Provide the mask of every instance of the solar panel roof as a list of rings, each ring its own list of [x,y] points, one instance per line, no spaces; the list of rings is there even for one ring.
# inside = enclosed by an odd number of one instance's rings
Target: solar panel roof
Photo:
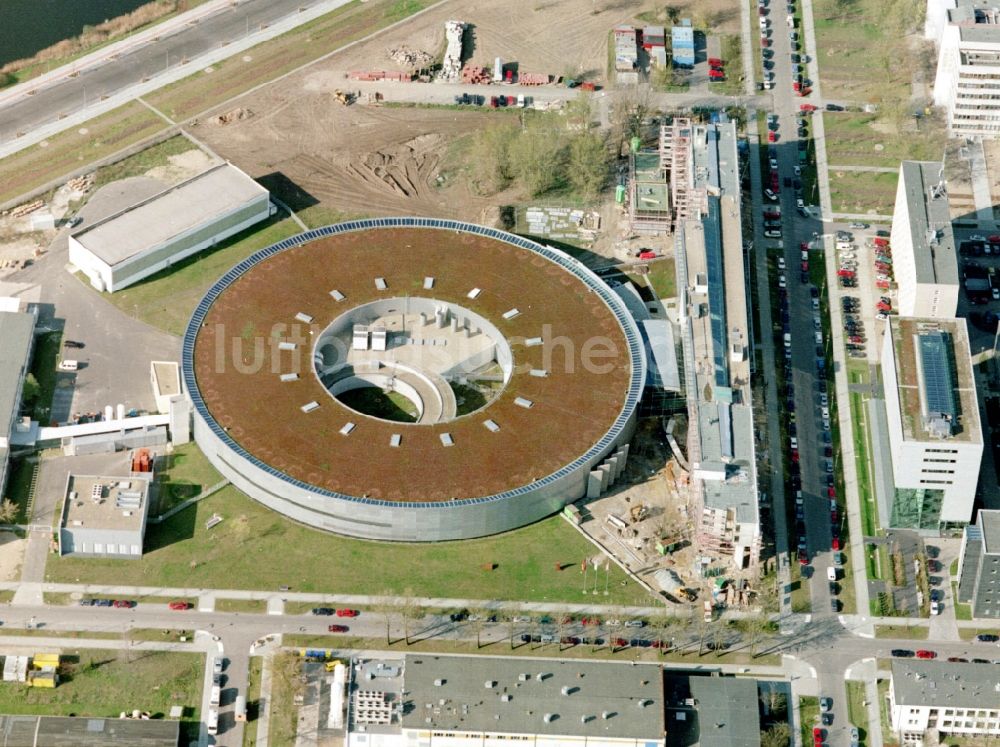
[[[949,346],[945,334],[940,331],[929,331],[917,335],[918,351],[918,359],[922,376],[923,394],[926,410],[930,413],[940,414],[952,419],[956,416],[954,385],[948,353]]]

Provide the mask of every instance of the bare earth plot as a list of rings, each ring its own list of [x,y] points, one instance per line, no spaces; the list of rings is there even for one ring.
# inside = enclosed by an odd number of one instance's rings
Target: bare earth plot
[[[941,158],[943,145],[935,133],[907,132],[901,136],[893,125],[881,122],[872,114],[837,113],[824,116],[825,142],[828,162],[833,166],[846,165],[898,168],[901,160],[933,160]]]
[[[830,188],[833,211],[837,213],[846,213],[891,215],[894,207],[897,184],[897,174],[843,171],[830,171]]]

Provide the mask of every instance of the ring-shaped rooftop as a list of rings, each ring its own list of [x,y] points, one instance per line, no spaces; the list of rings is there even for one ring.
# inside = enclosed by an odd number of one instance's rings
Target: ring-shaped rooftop
[[[637,406],[646,374],[639,331],[620,298],[582,264],[563,253],[506,232],[463,222],[422,218],[381,218],[346,222],[301,233],[258,252],[231,269],[211,287],[194,312],[184,338],[182,364],[186,387],[197,413],[233,453],[291,485],[328,497],[373,503],[442,506],[509,498],[541,488],[592,462],[623,434]],[[482,409],[449,422],[415,428],[363,416],[330,398],[311,372],[311,337],[347,308],[389,295],[424,294],[430,277],[434,298],[473,310],[495,324],[512,344],[515,371],[501,395]]]

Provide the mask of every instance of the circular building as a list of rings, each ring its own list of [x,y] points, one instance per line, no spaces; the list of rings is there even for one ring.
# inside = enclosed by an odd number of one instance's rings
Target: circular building
[[[207,292],[190,321],[183,344],[183,375],[194,409],[194,437],[214,466],[249,496],[299,522],[346,535],[385,540],[428,541],[476,537],[508,530],[548,516],[586,493],[590,472],[630,439],[645,378],[645,358],[639,333],[622,300],[588,269],[565,254],[502,231],[460,222],[415,218],[384,218],[344,223],[302,233],[264,249],[231,269]]]

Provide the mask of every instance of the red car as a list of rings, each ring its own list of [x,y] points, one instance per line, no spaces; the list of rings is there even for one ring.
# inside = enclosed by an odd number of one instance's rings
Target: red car
[[[116,608],[130,608],[134,607],[136,603],[130,600],[114,600],[113,605]]]
[[[720,71],[721,70],[709,69],[709,76],[711,80],[721,81],[725,76],[724,72]]]
[[[840,542],[838,537],[834,536],[832,539],[831,548],[835,551],[840,551]]]
[[[990,235],[987,240],[991,243],[1000,243],[1000,235]]]
[[[345,633],[349,631],[348,626],[339,624],[332,624],[328,626],[328,631],[332,633]]]
[[[801,271],[804,272],[808,272],[809,266],[808,262],[807,261],[803,261],[802,263],[801,261]]]
[[[813,112],[817,110],[817,106],[810,104],[800,104],[799,110],[805,112]]]
[[[797,450],[792,450],[791,453],[791,461],[794,462],[798,462],[799,460],[799,454]]]
[[[889,240],[885,238],[875,237],[873,240],[875,246],[880,247],[885,247],[889,246]]]
[[[805,550],[798,550],[798,559],[801,565],[808,565],[808,556]]]
[[[772,42],[769,38],[761,36],[761,46],[765,48],[766,48],[770,47]]]
[[[356,617],[360,614],[358,610],[343,608],[345,609],[336,609],[336,616],[341,617]]]
[[[836,493],[834,488],[830,486],[827,490],[828,496],[830,498],[834,498],[836,497]]]
[[[771,143],[775,143],[777,140],[777,135],[773,130],[769,130],[768,135],[768,141]]]
[[[628,641],[623,638],[614,638],[612,643],[615,648],[623,648],[628,646]]]
[[[794,81],[796,82],[793,82],[793,90],[796,92],[800,91],[801,87],[801,85],[798,81]]]
[[[935,659],[937,656],[936,652],[921,649],[916,651],[916,657],[920,659]]]
[[[178,600],[176,601],[171,601],[168,605],[169,609],[179,611],[184,611],[189,609],[193,606],[189,602],[185,601]]]
[[[713,67],[721,67],[725,64],[723,60],[719,58],[713,58],[708,58],[708,64]],[[997,241],[1000,241],[1000,237],[997,237]]]

